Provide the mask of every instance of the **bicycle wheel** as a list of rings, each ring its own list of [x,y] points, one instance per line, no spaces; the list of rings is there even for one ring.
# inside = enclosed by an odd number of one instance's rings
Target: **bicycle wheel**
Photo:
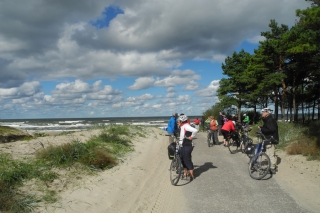
[[[182,166],[181,161],[179,156],[175,156],[175,158],[171,161],[170,170],[170,180],[172,184],[173,185],[177,185],[178,182],[181,176],[182,170]]]
[[[228,148],[231,154],[235,154],[238,150],[238,145],[237,141],[232,139],[231,137],[228,142]]]
[[[211,139],[211,134],[212,133],[208,132],[207,137],[207,141],[208,147],[210,147]]]
[[[251,158],[249,164],[249,173],[250,177],[254,179],[259,180],[263,178],[269,173],[270,167],[270,159],[266,153],[261,153],[258,153]]]

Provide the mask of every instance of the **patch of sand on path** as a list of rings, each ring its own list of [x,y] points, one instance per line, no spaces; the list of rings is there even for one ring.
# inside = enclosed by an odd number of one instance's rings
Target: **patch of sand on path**
[[[319,199],[320,191],[320,161],[307,161],[305,156],[297,155],[288,155],[283,151],[278,151],[277,149],[276,154],[281,160],[278,166],[279,170],[273,177],[284,190],[300,205],[310,211],[315,212],[320,212],[320,197]]]

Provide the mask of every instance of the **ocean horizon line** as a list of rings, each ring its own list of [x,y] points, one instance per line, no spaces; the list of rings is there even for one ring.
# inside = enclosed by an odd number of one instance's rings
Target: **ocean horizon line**
[[[158,116],[119,116],[101,117],[52,117],[34,118],[0,118],[0,120],[43,120],[50,119],[48,120],[66,119],[96,119],[113,118],[158,118],[171,117],[172,115],[162,115]],[[189,117],[202,117],[202,115],[189,115],[185,114]]]

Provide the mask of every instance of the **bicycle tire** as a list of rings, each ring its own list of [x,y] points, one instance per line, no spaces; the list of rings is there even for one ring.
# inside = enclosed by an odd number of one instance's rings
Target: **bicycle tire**
[[[181,161],[179,156],[175,156],[175,158],[171,161],[170,168],[170,180],[172,185],[177,185],[177,184],[180,179],[182,171],[182,166]]]
[[[250,160],[248,170],[249,168],[249,173],[250,177],[254,179],[259,180],[263,178],[269,173],[270,169],[270,160],[269,156],[265,153],[261,152],[262,153],[258,153],[251,158]]]
[[[238,150],[238,148],[237,141],[232,139],[231,137],[228,142],[228,148],[231,154],[235,154]]]
[[[240,152],[244,153],[245,152],[246,140],[246,136],[241,135],[240,140],[240,147],[239,145]],[[244,147],[245,148],[242,147],[243,145]]]
[[[211,135],[208,131],[207,136],[207,142],[209,148],[211,145],[210,146],[211,142]]]

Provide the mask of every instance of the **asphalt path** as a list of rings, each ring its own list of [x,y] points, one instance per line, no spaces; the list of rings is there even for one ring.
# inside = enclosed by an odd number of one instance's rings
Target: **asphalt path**
[[[195,147],[192,154],[192,158],[195,168],[194,170],[195,178],[192,182],[180,181],[177,186],[183,187],[183,192],[187,202],[186,212],[194,213],[197,212],[217,212],[221,213],[226,212],[230,213],[244,212],[248,213],[252,212],[287,213],[285,212],[296,213],[306,213],[310,212],[300,207],[285,191],[284,192],[271,175],[267,175],[263,180],[255,180],[250,177],[248,171],[248,165],[249,159],[246,155],[241,153],[231,154],[226,146],[225,148],[222,143],[223,139],[219,135],[220,145],[216,146],[208,147],[206,141],[206,133],[199,132],[195,141]]]

